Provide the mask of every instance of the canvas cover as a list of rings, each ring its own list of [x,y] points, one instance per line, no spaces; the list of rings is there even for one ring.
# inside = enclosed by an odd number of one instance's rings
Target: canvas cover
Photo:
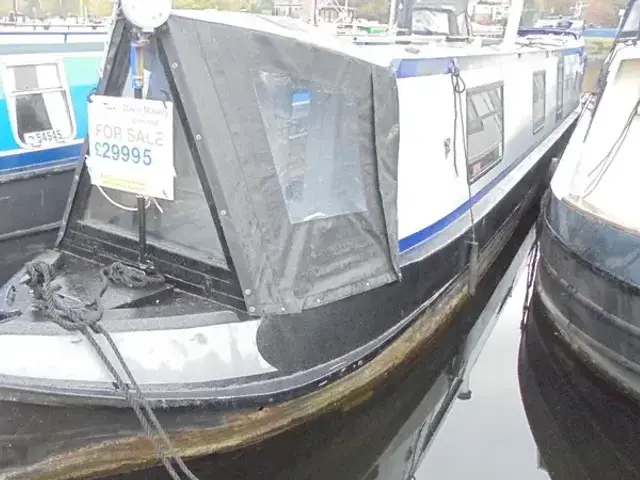
[[[334,40],[311,27],[285,19],[219,12],[175,13],[156,37],[158,54],[177,91],[206,174],[206,187],[211,191],[249,312],[260,314],[295,313],[363,292],[399,279],[396,200],[399,127],[397,86],[392,68],[369,61],[353,46]]]

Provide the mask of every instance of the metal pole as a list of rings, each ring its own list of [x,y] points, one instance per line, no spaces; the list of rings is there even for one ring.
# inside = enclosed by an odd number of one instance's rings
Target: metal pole
[[[133,40],[131,46],[131,66],[133,81],[134,99],[143,99],[144,79],[144,48],[148,42],[143,33],[138,31],[137,39]],[[146,219],[145,198],[137,194],[138,237],[139,257],[139,263],[143,266],[146,262]]]
[[[388,20],[388,28],[390,32],[395,26],[398,6],[397,0],[391,0],[390,3],[390,8]]]

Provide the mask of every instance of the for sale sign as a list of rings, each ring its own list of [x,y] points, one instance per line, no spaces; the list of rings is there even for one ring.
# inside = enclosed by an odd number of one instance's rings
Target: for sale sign
[[[175,175],[173,141],[173,103],[152,100],[102,96],[94,96],[88,106],[90,152],[87,162],[92,184],[128,192],[146,197],[152,197],[170,200],[174,200],[174,179]]]

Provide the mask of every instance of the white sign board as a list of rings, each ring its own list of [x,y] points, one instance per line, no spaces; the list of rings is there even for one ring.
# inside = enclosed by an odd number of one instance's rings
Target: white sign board
[[[175,174],[173,140],[173,103],[153,100],[102,96],[94,95],[88,106],[89,128],[88,132],[90,151],[87,163],[92,184],[115,189],[143,196],[170,200],[174,200],[174,182]]]

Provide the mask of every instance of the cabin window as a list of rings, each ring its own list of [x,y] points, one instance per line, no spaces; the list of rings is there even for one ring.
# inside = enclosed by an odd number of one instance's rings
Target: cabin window
[[[532,111],[533,127],[533,134],[537,133],[544,128],[546,109],[546,74],[543,70],[539,72],[535,72],[533,76],[533,107]]]
[[[564,58],[559,56],[558,61],[557,69],[556,100],[556,122],[562,119],[563,115],[564,99]]]
[[[360,161],[360,147],[358,110],[355,101],[342,91],[302,79],[294,79],[286,75],[260,72],[255,82],[255,89],[266,134],[289,218],[292,224],[366,211],[366,205]]]
[[[413,34],[432,35],[450,35],[450,15],[448,11],[426,9],[415,9],[412,13],[412,23],[411,30]]]
[[[503,85],[493,85],[495,86],[483,87],[469,90],[467,97],[467,156],[468,171],[470,180],[474,181],[500,162],[503,156]]]
[[[157,200],[147,202],[146,218],[147,240],[149,244],[173,253],[222,268],[228,268],[220,241],[217,235],[209,205],[203,190],[188,146],[184,129],[178,115],[174,113],[174,153],[176,173],[173,201]],[[88,206],[85,213],[84,222],[93,227],[137,241],[138,222],[135,195],[106,188],[100,188],[93,186],[91,191]],[[171,100],[165,75],[158,59],[148,54],[148,64],[145,72],[146,98],[158,100]],[[132,81],[131,74],[125,83],[122,97],[133,97]]]
[[[3,77],[3,82],[8,104],[12,126],[17,143],[21,146],[35,148],[62,144],[75,136],[75,127],[72,114],[70,96],[63,68],[60,63],[54,62],[47,63],[11,65],[6,67]]]

